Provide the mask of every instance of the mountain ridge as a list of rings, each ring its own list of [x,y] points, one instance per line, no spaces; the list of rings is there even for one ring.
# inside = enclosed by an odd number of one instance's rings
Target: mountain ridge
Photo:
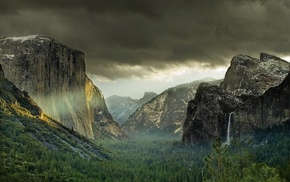
[[[190,83],[182,84],[167,89],[157,96],[152,99],[142,106],[136,110],[122,126],[127,133],[132,135],[137,134],[151,134],[180,135],[181,133],[182,124],[186,116],[185,109],[186,111],[187,102],[193,98],[195,94],[195,90],[197,89],[198,85],[204,81],[204,79],[200,80],[197,80]],[[216,80],[212,82],[218,84],[219,84],[220,80]]]

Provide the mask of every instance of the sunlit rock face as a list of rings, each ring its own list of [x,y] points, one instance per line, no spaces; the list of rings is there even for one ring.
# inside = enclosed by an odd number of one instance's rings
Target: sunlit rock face
[[[184,121],[186,117],[186,113],[187,103],[194,98],[197,89],[199,84],[203,82],[210,82],[217,84],[219,84],[221,80],[213,81],[212,77],[211,79],[194,81],[194,82],[177,86],[169,89],[158,95],[138,109],[136,110],[122,126],[125,131],[130,134],[151,134],[172,135],[181,135],[182,131],[182,126]]]
[[[0,62],[3,67],[5,77],[13,82],[19,88],[28,92],[31,96],[45,112],[68,127],[89,138],[94,138],[95,136],[93,127],[95,123],[104,122],[109,124],[114,122],[106,107],[103,97],[99,89],[95,87],[86,75],[85,68],[84,53],[80,51],[65,45],[55,40],[45,36],[27,36],[25,37],[7,37],[0,40]],[[113,127],[117,127],[120,133],[122,133],[121,128],[114,124]]]
[[[234,110],[233,119],[233,128],[232,135],[242,135],[252,133],[257,129],[266,128],[276,124],[279,124],[285,120],[283,115],[287,115],[289,106],[289,97],[283,92],[269,91],[283,82],[290,71],[290,63],[287,62],[275,56],[264,53],[262,53],[259,60],[245,55],[238,55],[234,57],[224,79],[219,88],[215,88],[212,86],[207,86],[207,88],[201,85],[197,91],[198,93],[193,101],[189,102],[187,117],[183,126],[183,137],[182,139],[184,143],[194,143],[208,141],[217,137],[225,137],[227,121],[228,121],[227,115]],[[285,102],[281,100],[286,99]]]
[[[0,112],[3,114],[2,112],[6,110],[10,110],[10,107],[19,108],[24,108],[23,110],[19,110],[19,111],[18,115],[21,111],[34,116],[38,118],[42,118],[43,112],[37,105],[30,97],[27,92],[24,92],[20,90],[11,82],[4,77],[4,72],[3,72],[1,64],[0,65]]]

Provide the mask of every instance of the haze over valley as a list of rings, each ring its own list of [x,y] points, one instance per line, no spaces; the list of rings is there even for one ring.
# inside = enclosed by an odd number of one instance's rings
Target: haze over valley
[[[203,1],[188,0],[174,1],[109,0],[103,1],[35,1],[3,0],[0,10],[0,181],[145,181],[171,181],[175,182],[194,181],[213,181],[217,182],[232,181],[290,181],[290,131],[290,40],[289,29],[290,5],[287,0]]]

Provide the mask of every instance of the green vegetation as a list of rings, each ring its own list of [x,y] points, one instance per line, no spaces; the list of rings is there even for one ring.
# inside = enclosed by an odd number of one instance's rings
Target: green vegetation
[[[1,142],[1,156],[0,181],[175,181],[173,182],[184,181],[239,181],[243,182],[254,181],[288,181],[289,160],[282,163],[278,159],[274,165],[270,165],[264,157],[260,155],[260,149],[267,150],[275,146],[268,144],[233,144],[230,146],[223,146],[220,140],[214,143],[212,148],[206,145],[183,146],[179,144],[177,138],[138,138],[119,141],[108,140],[98,141],[98,145],[112,151],[109,158],[103,160],[83,158],[77,153],[67,149],[59,149],[49,150],[34,139],[29,139],[20,128],[17,133],[9,131],[11,139],[4,138],[5,142]],[[9,126],[1,121],[1,126],[4,126],[6,131]],[[21,127],[17,123],[10,128]],[[3,128],[1,127],[1,140],[3,136],[2,134]],[[277,155],[282,151],[276,151]]]
[[[188,146],[183,146],[179,144],[179,138],[169,138],[155,137],[157,138],[143,136],[123,141],[103,141],[101,146],[103,146],[111,151],[114,151],[112,160],[106,162],[106,165],[112,166],[112,171],[118,170],[120,175],[117,179],[124,179],[124,181],[172,181],[176,182],[195,181],[201,181],[201,169],[203,165],[203,157],[209,152],[209,147],[204,145]]]
[[[205,174],[203,176],[203,181],[208,182],[212,181],[217,182],[248,182],[252,181],[254,182],[258,181],[273,182],[280,182],[285,181],[280,178],[278,171],[274,168],[267,165],[263,163],[259,163],[257,164],[253,157],[254,157],[254,153],[251,153],[240,146],[231,146],[235,150],[231,150],[226,144],[224,147],[220,140],[217,140],[213,145],[213,153],[209,155],[205,158],[205,165],[204,170]],[[239,152],[237,152],[236,148],[240,148]]]
[[[56,122],[52,119],[42,114],[40,110],[28,99],[16,97],[0,88],[0,181],[86,181],[126,182],[131,181],[154,181],[158,182],[169,181],[177,182],[196,181],[208,181],[223,182],[238,181],[242,182],[255,181],[290,181],[290,129],[289,125],[259,132],[251,142],[234,140],[230,146],[223,145],[221,140],[217,140],[212,146],[204,144],[184,146],[179,143],[180,138],[147,137],[143,136],[120,141],[108,140],[90,141]],[[34,113],[30,112],[34,108]]]

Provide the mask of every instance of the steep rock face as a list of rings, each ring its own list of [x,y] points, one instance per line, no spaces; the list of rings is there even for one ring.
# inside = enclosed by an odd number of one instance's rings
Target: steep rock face
[[[24,92],[18,89],[13,83],[9,81],[3,76],[3,71],[1,74],[2,68],[1,64],[0,67],[0,104],[1,112],[6,110],[10,110],[10,108],[14,106],[14,108],[24,108],[21,111],[28,113],[38,118],[42,118],[43,116],[43,112],[37,105],[30,97],[27,92]]]
[[[129,97],[116,96],[116,95],[110,97],[106,99],[106,101],[108,109],[112,115],[113,119],[119,123],[121,125],[128,119],[130,115],[134,113],[136,110],[137,109],[147,102],[149,101],[156,96],[157,96],[157,94],[153,92],[145,92],[143,97],[140,99],[133,99]]]
[[[108,154],[101,148],[90,142],[85,138],[49,117],[44,113],[32,99],[27,92],[19,90],[13,83],[9,81],[0,73],[0,130],[1,140],[3,148],[1,150],[2,154],[9,153],[11,152],[11,147],[16,149],[25,147],[25,150],[30,150],[35,147],[34,151],[38,149],[40,154],[42,150],[57,150],[62,153],[67,152],[80,154],[79,155],[84,158],[98,160],[108,158]],[[2,155],[4,159],[10,155]],[[16,152],[20,155],[23,151]],[[24,156],[19,155],[19,160]],[[2,69],[0,64],[0,72]]]
[[[0,66],[0,77],[4,77],[4,73],[1,65]]]
[[[234,122],[234,126],[233,130],[237,137],[242,136],[249,133],[249,131],[254,132],[259,129],[265,129],[271,127],[275,125],[283,125],[285,122],[290,120],[290,74],[289,74],[280,85],[276,87],[271,88],[265,92],[262,96],[250,99],[247,101],[240,107],[236,110],[233,116]]]
[[[131,134],[141,133],[146,134],[168,134],[172,135],[176,134],[181,135],[182,125],[186,117],[186,109],[188,101],[194,98],[197,89],[199,84],[205,80],[199,80],[191,83],[187,84],[180,85],[169,89],[165,91],[148,102],[134,112],[129,118],[122,126],[125,131]],[[216,85],[220,83],[220,81],[216,81]]]
[[[89,107],[92,100],[103,100],[102,94],[95,87],[92,83],[88,84],[90,82],[85,73],[84,53],[75,49],[68,47],[57,41],[48,37],[42,36],[27,36],[25,37],[9,37],[0,39],[0,62],[3,67],[5,77],[12,81],[19,88],[28,92],[31,96],[45,112],[68,127],[89,138],[94,138],[93,123],[98,122],[95,118],[95,112],[102,113],[106,113],[103,117],[109,116],[108,121],[113,122],[109,114],[105,105],[98,106],[96,105]],[[88,96],[94,96],[91,98]],[[120,128],[118,129],[122,132]]]
[[[224,90],[229,92],[236,96],[258,96],[263,94],[267,90],[272,87],[279,85],[282,81],[287,75],[290,70],[290,64],[287,62],[275,56],[264,53],[260,53],[260,59],[256,59],[249,56],[243,55],[238,55],[233,58],[225,76],[225,78],[221,85]]]
[[[188,103],[187,116],[183,126],[183,132],[182,143],[191,143],[202,142],[207,141],[213,138],[225,136],[226,132],[228,114],[236,109],[240,102],[241,101],[231,94],[224,92],[219,86],[203,83],[199,85],[194,101],[193,100]]]
[[[87,105],[89,113],[89,119],[94,122],[92,124],[93,131],[95,136],[101,137],[104,136],[116,138],[122,138],[126,135],[123,130],[120,129],[120,125],[117,124],[113,119],[111,115],[106,106],[104,98],[99,88],[95,86],[91,80],[87,78],[86,79],[86,85],[85,89],[87,101]]]
[[[262,128],[270,126],[274,124],[278,124],[282,121],[275,119],[271,120],[270,115],[275,115],[270,110],[275,108],[271,106],[276,102],[274,98],[267,97],[271,100],[255,100],[255,98],[264,94],[267,90],[280,84],[286,77],[290,70],[289,63],[275,56],[264,53],[261,53],[260,60],[244,55],[238,55],[233,58],[224,80],[221,84],[218,92],[209,85],[206,89],[201,87],[199,92],[205,92],[205,96],[196,95],[195,99],[188,104],[188,114],[183,127],[183,136],[182,141],[185,143],[192,143],[204,141],[207,141],[216,137],[225,136],[228,119],[229,112],[234,111],[234,124],[235,132],[242,133],[249,133],[253,132],[254,128]],[[231,98],[232,102],[231,109],[225,109],[219,106],[219,104],[225,105],[226,98]],[[265,114],[265,109],[271,114]],[[209,102],[212,100],[216,102]],[[271,109],[267,107],[272,107]]]

